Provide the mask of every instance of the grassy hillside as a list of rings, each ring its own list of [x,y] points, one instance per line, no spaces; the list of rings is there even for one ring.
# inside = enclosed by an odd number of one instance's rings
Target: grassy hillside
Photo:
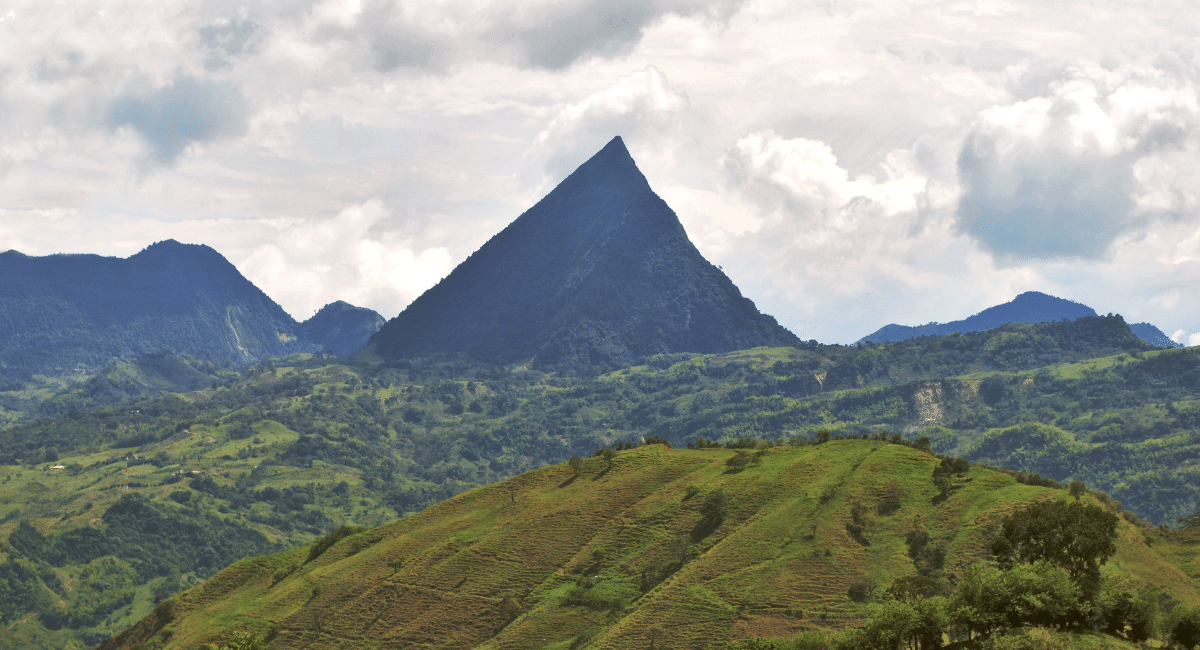
[[[726,465],[734,450],[679,450],[650,445],[617,453],[611,466],[598,456],[585,460],[577,476],[566,463],[531,471],[498,484],[473,489],[401,521],[345,537],[319,554],[310,547],[242,560],[200,585],[166,602],[133,629],[102,644],[105,649],[137,647],[193,648],[204,642],[221,642],[233,630],[253,631],[270,639],[270,648],[480,647],[485,648],[644,648],[653,634],[664,647],[721,648],[731,640],[749,637],[786,637],[806,629],[838,629],[862,623],[868,601],[896,578],[917,573],[905,535],[924,530],[932,546],[944,551],[943,574],[962,578],[966,567],[986,557],[986,548],[1002,517],[1038,500],[1068,498],[1064,491],[1020,484],[1009,475],[973,466],[943,500],[930,479],[938,459],[912,448],[876,440],[842,440],[818,445],[764,450],[757,464],[735,472]],[[1104,568],[1105,575],[1160,589],[1164,600],[1199,603],[1200,545],[1179,533],[1168,534],[1121,520],[1117,555]],[[705,518],[718,492],[726,496],[721,519]]]
[[[176,528],[188,525],[245,542],[240,554],[300,545],[339,525],[379,526],[467,490],[607,446],[657,435],[681,447],[699,437],[733,443],[741,438],[804,443],[825,428],[835,437],[885,432],[930,438],[934,449],[1056,478],[1083,480],[1156,525],[1199,510],[1195,462],[1200,355],[1196,350],[1146,351],[1117,318],[1095,318],[1066,323],[1015,326],[965,336],[917,339],[883,346],[763,348],[721,355],[669,355],[593,378],[551,375],[525,369],[475,365],[456,359],[388,362],[298,356],[269,363],[200,390],[90,410],[77,390],[55,399],[63,414],[0,430],[0,624],[23,640],[11,647],[80,647],[149,613],[154,596],[168,594],[207,577],[223,565],[184,557],[179,578],[143,568],[133,579],[128,602],[105,601],[88,617],[60,618],[59,613],[82,607],[65,588],[102,555],[27,554],[9,542],[24,521],[62,548],[88,529],[105,538],[109,552],[134,568],[147,547],[182,545]],[[136,545],[110,523],[109,512],[120,503],[126,454],[130,454],[129,489],[166,524]],[[149,386],[153,374],[116,364],[105,378],[119,388],[133,378]],[[158,376],[172,379],[175,364],[164,357]]]

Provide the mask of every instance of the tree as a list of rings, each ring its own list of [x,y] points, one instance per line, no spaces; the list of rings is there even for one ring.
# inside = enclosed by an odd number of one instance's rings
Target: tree
[[[914,603],[906,603],[893,600],[870,606],[868,619],[863,630],[867,648],[890,650],[897,648],[906,648],[910,650],[938,650],[942,647],[941,640],[946,621],[945,608],[945,599],[938,597]]]
[[[235,631],[227,642],[223,645],[218,647],[212,644],[206,644],[202,646],[202,650],[265,650],[266,646],[265,641],[258,635],[239,631]]]
[[[897,578],[884,593],[884,598],[906,603],[914,603],[932,596],[938,592],[939,586],[937,581],[925,576],[916,575]]]
[[[606,448],[601,451],[601,456],[606,462],[608,467],[612,467],[616,453],[612,448]]]
[[[1200,528],[1200,513],[1195,513],[1185,517],[1178,518],[1177,521],[1181,526],[1183,528],[1187,529],[1196,528]]]
[[[1105,633],[1115,636],[1122,635],[1134,642],[1142,642],[1156,634],[1159,612],[1157,594],[1151,590],[1140,590],[1132,588],[1122,579],[1110,577],[1106,577],[1103,588],[1095,600],[1092,614],[1098,625]]]
[[[1082,588],[1086,598],[1090,599],[1098,591],[1100,583],[1100,567],[1115,553],[1118,517],[1104,509],[1079,502],[1045,501],[1035,504],[1004,519],[1001,532],[991,545],[991,550],[1002,569],[1010,569],[1018,563],[1030,563],[1043,560],[1065,569],[1072,580]]]
[[[583,464],[583,460],[578,456],[574,456],[569,459],[568,464],[574,475],[578,475],[582,470]]]
[[[746,465],[750,462],[750,456],[744,451],[739,449],[735,455],[726,460],[725,465],[732,470],[739,470],[744,469]]]
[[[1045,625],[1061,624],[1079,605],[1080,589],[1064,569],[1043,560],[1030,564],[1022,564],[1003,571],[981,564],[972,566],[951,597],[948,609],[950,618],[968,638],[974,635],[990,633],[1001,628],[1025,625]]]
[[[1069,485],[1069,493],[1074,499],[1079,500],[1081,496],[1087,492],[1087,488],[1085,483],[1078,480],[1074,480]]]
[[[882,492],[880,501],[877,505],[876,510],[878,514],[886,516],[895,512],[900,508],[903,495],[903,489],[898,479],[892,478],[888,483]]]
[[[1200,643],[1200,609],[1180,604],[1171,613],[1170,620],[1171,640],[1189,650],[1194,650]]]

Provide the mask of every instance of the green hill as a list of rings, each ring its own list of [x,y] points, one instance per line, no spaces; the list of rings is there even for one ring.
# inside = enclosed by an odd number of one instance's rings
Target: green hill
[[[1195,413],[1200,406],[1200,354],[1196,349],[1148,351],[1116,317],[1003,328],[960,336],[921,338],[885,345],[766,348],[716,355],[664,355],[595,378],[569,377],[454,359],[374,362],[299,356],[271,361],[212,387],[93,410],[82,408],[0,431],[0,574],[10,560],[29,570],[11,574],[23,586],[8,596],[0,583],[0,617],[19,647],[65,648],[121,630],[152,611],[154,597],[197,583],[223,566],[200,556],[183,558],[177,578],[142,567],[127,592],[132,600],[102,605],[103,617],[72,619],[50,631],[56,609],[72,607],[64,586],[80,578],[101,555],[27,557],[8,542],[24,521],[59,546],[89,527],[100,548],[136,569],[147,547],[186,544],[173,531],[185,527],[239,541],[237,553],[224,558],[301,545],[340,525],[377,526],[421,510],[467,490],[603,448],[659,435],[681,448],[699,438],[737,445],[757,442],[806,443],[825,429],[833,438],[881,434],[929,438],[934,449],[1062,481],[1083,480],[1150,524],[1166,524],[1197,511]],[[163,525],[136,544],[107,514],[120,504],[126,453],[130,453],[129,488]],[[155,376],[185,378],[189,374],[169,363]],[[135,377],[117,365],[111,381]]]
[[[930,476],[940,460],[910,447],[873,440],[848,440],[801,447],[764,449],[758,463],[736,472],[728,467],[734,450],[674,450],[656,444],[617,453],[610,467],[602,457],[587,458],[576,475],[567,463],[535,470],[500,483],[470,490],[402,521],[344,537],[328,545],[245,559],[164,604],[137,626],[99,646],[105,649],[141,647],[186,648],[223,640],[235,629],[269,637],[271,648],[577,648],[645,648],[652,635],[662,647],[721,648],[731,640],[750,637],[789,637],[806,629],[838,629],[862,624],[870,601],[897,578],[918,574],[910,533],[919,532],[942,556],[937,571],[961,580],[970,566],[988,558],[987,547],[1004,516],[1041,500],[1069,498],[1064,491],[1020,484],[1010,475],[976,467],[954,482],[948,498],[942,499]],[[1117,554],[1103,567],[1106,578],[1157,589],[1165,602],[1199,603],[1196,540],[1120,521]],[[724,494],[720,517],[710,518],[714,494]]]

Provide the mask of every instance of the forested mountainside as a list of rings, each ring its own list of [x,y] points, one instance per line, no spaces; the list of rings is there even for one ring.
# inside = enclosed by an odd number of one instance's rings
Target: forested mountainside
[[[329,351],[345,356],[361,348],[384,321],[377,313],[340,302],[331,303],[304,323],[298,323],[211,247],[167,241],[157,243],[126,259],[88,255],[55,255],[33,258],[11,250],[0,256],[0,422],[13,421],[22,412],[39,412],[39,402],[68,387],[111,396],[96,404],[114,403],[117,393],[133,398],[168,390],[191,390],[218,377],[267,358],[301,352]],[[164,375],[155,368],[168,356],[185,359],[190,371],[179,367]],[[111,380],[120,387],[113,391],[104,380]],[[97,379],[89,387],[80,383],[89,379]],[[202,382],[194,374],[207,375]]]
[[[372,335],[378,331],[386,321],[381,315],[372,310],[352,305],[343,301],[336,301],[323,307],[309,319],[300,324],[300,334],[301,338],[315,345],[322,351],[327,351],[339,356],[348,356],[363,347]]]
[[[65,647],[63,643],[118,631],[151,611],[155,593],[176,588],[174,576],[156,574],[134,562],[153,542],[137,542],[120,527],[124,487],[164,525],[145,532],[161,544],[176,544],[176,528],[221,531],[246,554],[271,545],[295,546],[339,525],[380,525],[463,492],[540,466],[657,436],[681,448],[701,438],[740,447],[865,436],[928,438],[933,449],[1044,475],[1023,481],[1082,480],[1143,521],[1168,525],[1198,510],[1194,411],[1200,409],[1200,357],[1196,350],[1155,350],[1135,337],[1119,317],[1088,317],[1069,322],[1011,325],[989,331],[879,345],[765,348],[715,355],[664,355],[596,377],[556,375],[518,367],[492,366],[457,357],[418,360],[300,357],[276,360],[200,390],[95,410],[73,409],[59,416],[0,430],[0,550],[37,579],[20,583],[45,597],[21,597],[8,620],[26,647]],[[77,529],[92,528],[93,547],[132,566],[126,600],[114,601],[53,631],[49,609],[74,607],[52,580],[74,580],[100,558],[54,555],[30,560],[9,541],[25,522],[46,538],[45,548],[63,548]],[[217,563],[183,562],[178,584],[185,586],[210,575]]]
[[[84,255],[56,255],[32,258],[13,251],[0,255],[0,275],[6,280],[0,287],[0,363],[7,374],[67,376],[100,369],[116,359],[128,361],[148,353],[186,353],[207,361],[241,363],[308,350],[312,347],[298,340],[297,323],[212,248],[167,241],[152,245],[127,259]]]
[[[532,363],[535,368],[591,372],[628,365],[647,355],[683,352],[716,353],[767,345],[792,345],[799,340],[768,315],[761,314],[720,269],[705,260],[690,241],[673,210],[654,193],[618,136],[549,193],[388,323],[370,340],[375,353],[391,359],[460,352],[486,363]]]

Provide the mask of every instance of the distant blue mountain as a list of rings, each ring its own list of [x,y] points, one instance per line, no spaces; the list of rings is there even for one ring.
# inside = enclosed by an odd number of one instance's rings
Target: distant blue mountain
[[[168,240],[154,244],[126,259],[83,254],[33,257],[14,251],[0,252],[0,390],[18,390],[37,375],[49,377],[77,377],[91,375],[117,361],[131,362],[146,355],[186,354],[202,361],[239,366],[290,353],[332,351],[343,356],[361,347],[383,322],[377,313],[339,302],[329,305],[306,323],[298,323],[213,248]]]
[[[1010,302],[995,306],[962,320],[945,323],[932,323],[916,326],[889,324],[862,338],[859,342],[895,342],[921,336],[945,335],[957,332],[963,333],[986,330],[1010,323],[1054,322],[1062,320],[1073,320],[1085,316],[1097,316],[1096,312],[1086,305],[1034,291],[1020,294]],[[1148,323],[1137,323],[1129,326],[1132,332],[1142,340],[1160,347],[1180,347],[1156,327]]]
[[[1174,342],[1163,332],[1160,329],[1149,323],[1144,322],[1129,325],[1132,332],[1141,339],[1147,342],[1160,347],[1169,348],[1185,347],[1184,345]]]
[[[347,356],[362,348],[373,334],[377,332],[386,321],[381,315],[372,310],[351,305],[343,301],[336,301],[325,306],[311,318],[300,324],[301,338],[317,345],[323,350],[332,352],[339,356]]]

